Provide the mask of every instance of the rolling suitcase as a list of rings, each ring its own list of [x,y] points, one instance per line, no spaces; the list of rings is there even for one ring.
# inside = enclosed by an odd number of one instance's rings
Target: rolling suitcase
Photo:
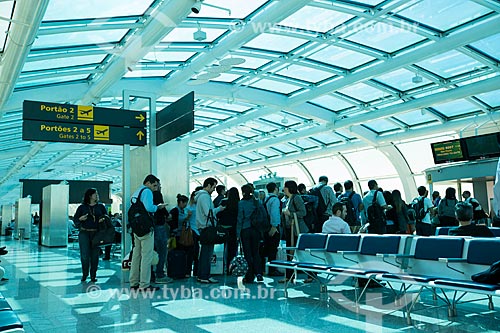
[[[168,251],[167,260],[167,274],[169,278],[178,279],[185,278],[186,272],[186,260],[187,260],[185,251],[173,249]]]

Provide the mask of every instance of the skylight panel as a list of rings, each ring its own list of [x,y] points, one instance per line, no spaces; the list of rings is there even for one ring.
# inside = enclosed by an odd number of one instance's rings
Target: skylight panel
[[[383,23],[378,22],[347,38],[349,40],[381,50],[386,52],[391,53],[418,42],[424,39],[424,37],[420,36],[411,30],[412,26],[402,27],[396,25]]]
[[[346,95],[365,102],[369,102],[374,100],[388,96],[388,94],[383,91],[362,83],[359,83],[354,85],[344,88],[338,91]]]
[[[216,119],[220,120],[224,120],[230,118],[229,116],[220,113],[214,112],[204,111],[196,110],[195,112],[195,116],[198,116],[203,117]]]
[[[393,123],[386,119],[376,119],[365,123],[364,125],[369,128],[375,132],[380,134],[381,133],[397,129],[400,128]]]
[[[438,111],[447,117],[451,117],[455,116],[464,115],[472,112],[478,109],[478,107],[465,99],[461,99],[445,103],[431,106]]]
[[[296,65],[291,65],[277,72],[276,73],[281,75],[311,82],[316,83],[324,80],[334,75],[331,73],[304,66]]]
[[[238,164],[247,162],[248,160],[244,158],[237,155],[230,155],[232,156],[225,158],[233,162]]]
[[[286,154],[294,152],[298,151],[297,150],[291,146],[287,144],[282,144],[276,144],[272,146],[273,148],[278,150],[278,151],[283,153]]]
[[[244,45],[242,46],[253,48],[280,52],[287,53],[307,42],[301,39],[287,36],[281,36],[267,33],[263,33]]]
[[[484,102],[491,107],[500,107],[500,90],[495,90],[497,91],[494,91],[482,94],[475,96]]]
[[[394,116],[397,119],[410,126],[413,126],[425,123],[431,122],[436,120],[436,117],[430,114],[424,110],[415,110],[413,111],[412,111],[401,114]]]
[[[426,59],[417,63],[417,65],[437,74],[444,78],[448,78],[464,73],[474,70],[477,67],[484,67],[483,64],[470,57],[469,57],[464,54],[454,50],[453,50],[428,59]]]
[[[222,73],[219,77],[209,80],[211,81],[215,81],[226,82],[230,83],[233,82],[241,77],[241,75],[235,74]]]
[[[499,33],[471,44],[471,46],[477,49],[487,55],[497,60],[498,61],[500,61],[500,33]]]
[[[167,70],[147,69],[141,69],[139,68],[132,71],[128,71],[124,76],[124,78],[130,78],[151,77],[164,77],[170,73],[171,72],[173,72],[171,70]]]
[[[417,75],[415,73],[406,69],[398,69],[398,70],[390,72],[374,78],[374,80],[381,82],[387,85],[395,88],[401,91],[406,91],[412,89],[431,83],[431,81],[421,76],[422,82],[418,83],[419,82],[415,83],[411,80]]]
[[[272,80],[265,79],[261,79],[263,80],[260,80],[255,83],[251,84],[252,87],[280,93],[285,94],[289,94],[300,89],[298,86],[281,82],[277,82]]]
[[[263,156],[259,155],[254,152],[250,151],[244,153],[242,153],[239,155],[252,161],[262,160]]]
[[[260,58],[246,56],[242,56],[238,54],[237,57],[245,59],[244,63],[237,66],[241,68],[256,69],[270,62],[269,60]]]
[[[223,29],[219,29],[207,28],[201,26],[201,30],[206,33],[206,39],[199,41],[195,40],[193,35],[199,28],[176,28],[171,31],[161,42],[165,43],[172,42],[191,42],[195,43],[197,42],[210,43],[218,38],[228,30]]]
[[[343,68],[350,69],[357,67],[371,61],[375,59],[375,58],[367,55],[339,47],[335,46],[330,46],[308,57],[314,60],[332,65]]]
[[[47,35],[38,36],[33,45],[33,49],[48,48],[93,44],[106,44],[119,42],[125,35],[128,31],[128,29],[117,29],[113,30],[85,31]]]
[[[33,86],[48,84],[53,84],[72,81],[82,80],[87,79],[88,75],[89,74],[80,75],[82,74],[78,75],[60,75],[56,77],[43,78],[34,79],[29,81],[25,81],[21,83],[16,84],[16,88],[23,88]]]
[[[23,72],[48,69],[68,67],[84,65],[89,64],[94,64],[101,63],[107,55],[98,55],[76,56],[72,56],[72,57],[61,55],[61,57],[46,60],[34,61],[30,61],[26,62],[23,68]]]
[[[337,26],[354,17],[351,15],[326,9],[309,6],[306,6],[279,23],[281,25],[289,27],[303,29],[303,30],[319,32],[323,33],[333,29]]]
[[[237,112],[244,112],[250,109],[250,107],[243,105],[239,105],[236,103],[230,103],[221,101],[217,101],[215,102],[210,104],[209,106],[216,108],[225,109]]]
[[[6,20],[11,19],[14,2],[15,1],[3,1],[5,2],[0,2],[0,16],[1,14],[0,23],[0,52],[3,52],[3,48],[4,48],[7,36],[8,28],[10,23]]]
[[[334,97],[330,95],[324,95],[322,96],[314,99],[309,102],[311,102],[318,105],[328,109],[330,110],[337,111],[348,108],[349,108],[355,105],[350,103],[349,103],[341,99]]]
[[[186,61],[193,56],[196,52],[185,52],[157,50],[147,54],[141,61],[162,62],[182,62]]]
[[[398,14],[411,19],[412,20],[432,27],[442,31],[445,31],[471,21],[492,11],[472,1],[466,0],[424,0],[418,2],[398,13]]]
[[[341,141],[338,136],[334,134],[331,132],[325,132],[323,133],[322,133],[311,136],[314,139],[326,145]]]
[[[91,18],[99,18],[125,16],[139,15],[143,15],[147,9],[155,1],[149,0],[108,0],[104,1],[100,0],[72,1],[69,4],[67,0],[50,0],[43,20],[46,21]]]

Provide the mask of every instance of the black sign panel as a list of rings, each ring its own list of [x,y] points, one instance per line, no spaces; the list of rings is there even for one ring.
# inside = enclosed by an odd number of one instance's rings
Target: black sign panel
[[[30,101],[23,101],[23,119],[37,120],[55,122],[61,122],[81,124],[106,124],[112,126],[125,126],[139,128],[146,128],[146,112],[107,108],[88,106],[50,103],[46,102]]]
[[[186,114],[180,118],[171,123],[167,126],[162,127],[162,128],[157,130],[156,135],[156,142],[157,146],[176,138],[183,134],[193,130],[194,128],[194,121],[193,112]]]
[[[63,123],[31,120],[23,120],[23,128],[22,139],[32,141],[44,141],[61,142],[118,145],[129,144],[133,146],[142,146],[146,145],[146,131],[141,128],[130,128],[111,126],[106,125],[78,124]]]
[[[156,129],[158,130],[161,128],[170,124],[174,121],[188,113],[192,113],[194,110],[194,92],[190,92],[190,93],[184,96],[175,102],[169,105],[156,114]]]

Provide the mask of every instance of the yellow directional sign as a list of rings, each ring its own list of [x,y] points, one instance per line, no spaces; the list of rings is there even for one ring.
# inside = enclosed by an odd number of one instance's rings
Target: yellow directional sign
[[[77,119],[80,120],[89,121],[93,121],[94,119],[94,111],[93,106],[88,106],[78,105],[77,108]]]
[[[143,140],[141,139],[143,138],[145,134],[141,131],[139,131],[136,133],[136,137],[137,136],[139,140]]]
[[[141,122],[142,122],[146,119],[143,114],[139,114],[138,116],[135,116],[135,119],[137,119]]]
[[[95,140],[104,141],[109,141],[110,132],[109,127],[109,126],[98,125],[94,125],[94,138]]]

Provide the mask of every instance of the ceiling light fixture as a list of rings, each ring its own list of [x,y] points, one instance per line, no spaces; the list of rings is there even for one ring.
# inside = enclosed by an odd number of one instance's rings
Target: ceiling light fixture
[[[231,10],[227,8],[210,4],[207,3],[202,0],[197,0],[195,4],[191,7],[191,11],[195,14],[199,14],[201,10],[202,6],[202,4],[205,6],[214,8],[228,12],[228,15],[231,16]]]
[[[220,65],[225,66],[233,66],[242,64],[246,62],[247,61],[243,58],[235,57],[229,57],[231,58],[226,58],[221,60],[219,63]]]
[[[201,41],[206,40],[207,36],[206,32],[202,31],[201,28],[200,24],[198,22],[198,27],[197,31],[194,32],[193,35],[194,40],[199,41]]]
[[[414,77],[412,79],[412,83],[417,84],[418,84],[423,82],[423,78],[416,73]]]

